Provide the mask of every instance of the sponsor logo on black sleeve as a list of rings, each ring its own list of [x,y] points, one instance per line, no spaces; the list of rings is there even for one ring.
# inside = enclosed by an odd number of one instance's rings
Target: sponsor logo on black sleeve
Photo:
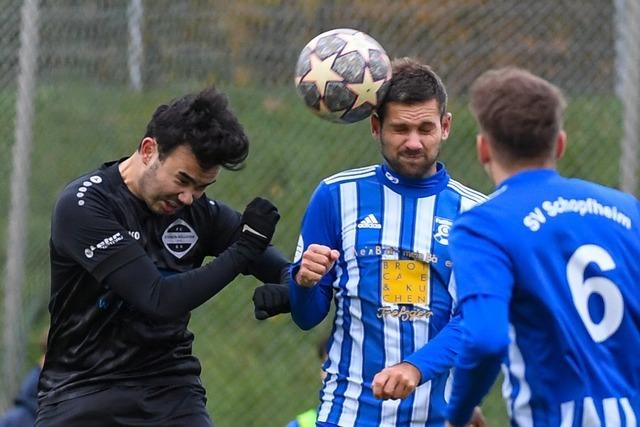
[[[84,253],[85,257],[89,259],[93,257],[96,250],[103,250],[123,240],[123,236],[119,231],[113,235],[108,237],[107,237],[94,245],[91,245],[87,248],[85,248]]]

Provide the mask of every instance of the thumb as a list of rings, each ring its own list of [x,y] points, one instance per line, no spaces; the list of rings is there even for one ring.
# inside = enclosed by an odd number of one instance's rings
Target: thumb
[[[264,310],[260,309],[256,309],[255,311],[254,309],[254,315],[257,320],[265,320],[269,318],[269,314]]]
[[[332,249],[329,255],[329,264],[327,267],[327,272],[332,269],[335,263],[338,259],[340,255],[339,251]]]

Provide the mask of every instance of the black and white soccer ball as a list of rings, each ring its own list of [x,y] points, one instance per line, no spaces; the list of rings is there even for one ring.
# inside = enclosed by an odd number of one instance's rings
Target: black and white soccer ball
[[[339,123],[352,123],[368,118],[385,95],[391,75],[391,64],[388,56],[380,44],[370,36],[360,31],[352,29],[335,29],[323,33],[312,39],[301,51],[295,68],[295,82],[297,91],[308,107],[321,118]]]

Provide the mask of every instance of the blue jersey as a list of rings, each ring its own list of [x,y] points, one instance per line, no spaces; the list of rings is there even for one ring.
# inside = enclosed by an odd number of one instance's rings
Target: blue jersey
[[[448,251],[448,233],[453,220],[463,211],[484,198],[481,194],[467,188],[450,178],[442,164],[438,164],[436,174],[426,179],[410,180],[397,175],[384,164],[347,171],[325,179],[313,194],[305,215],[292,272],[295,277],[302,252],[313,242],[341,251],[335,267],[315,286],[309,289],[291,283],[292,317],[304,329],[312,328],[325,318],[335,295],[336,310],[328,357],[324,367],[327,373],[321,393],[318,421],[341,426],[409,426],[444,425],[445,389],[455,354],[452,349],[455,339],[451,333],[451,343],[441,342],[441,351],[434,350],[427,355],[419,351],[449,324],[454,310],[452,267]],[[425,381],[405,400],[379,400],[374,398],[371,387],[373,378],[381,369],[407,360],[419,368]]]
[[[508,348],[504,361],[505,377],[503,391],[514,426],[635,426],[640,412],[640,270],[640,218],[638,201],[630,195],[583,180],[564,178],[553,170],[539,169],[519,173],[505,181],[488,200],[465,213],[454,223],[451,239],[451,250],[457,282],[457,296],[464,316],[466,302],[485,296],[508,302],[503,322],[498,315],[483,320],[494,330],[503,331]],[[451,405],[459,396],[457,372]],[[478,327],[477,322],[467,326],[471,332]],[[485,336],[484,341],[494,340],[491,336]]]

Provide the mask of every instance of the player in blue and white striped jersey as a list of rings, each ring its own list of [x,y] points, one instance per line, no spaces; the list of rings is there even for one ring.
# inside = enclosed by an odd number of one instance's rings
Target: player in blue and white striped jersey
[[[446,388],[461,339],[458,315],[454,316],[455,310],[450,258],[448,252],[448,233],[453,220],[464,210],[484,199],[483,195],[451,179],[443,164],[436,162],[442,142],[448,137],[452,119],[446,108],[446,91],[439,77],[428,67],[408,58],[393,62],[393,75],[387,95],[371,120],[373,136],[380,142],[384,163],[343,172],[322,181],[311,198],[303,222],[290,287],[292,318],[303,329],[312,328],[325,318],[335,295],[336,311],[325,370],[327,374],[320,396],[317,426],[443,426],[445,420]],[[481,426],[481,413],[477,409],[476,419]]]
[[[493,383],[502,361],[505,367],[505,383],[503,390],[513,425],[526,427],[615,426],[636,427],[640,414],[640,264],[637,257],[640,252],[640,205],[633,196],[591,182],[563,177],[555,171],[556,162],[562,155],[567,138],[561,126],[565,103],[560,91],[549,82],[521,69],[509,68],[486,72],[471,87],[471,106],[480,128],[476,143],[479,159],[499,188],[488,200],[461,215],[454,223],[450,240],[457,285],[458,302],[463,318],[464,342],[455,373],[448,417],[452,425],[465,425],[472,410]]]

